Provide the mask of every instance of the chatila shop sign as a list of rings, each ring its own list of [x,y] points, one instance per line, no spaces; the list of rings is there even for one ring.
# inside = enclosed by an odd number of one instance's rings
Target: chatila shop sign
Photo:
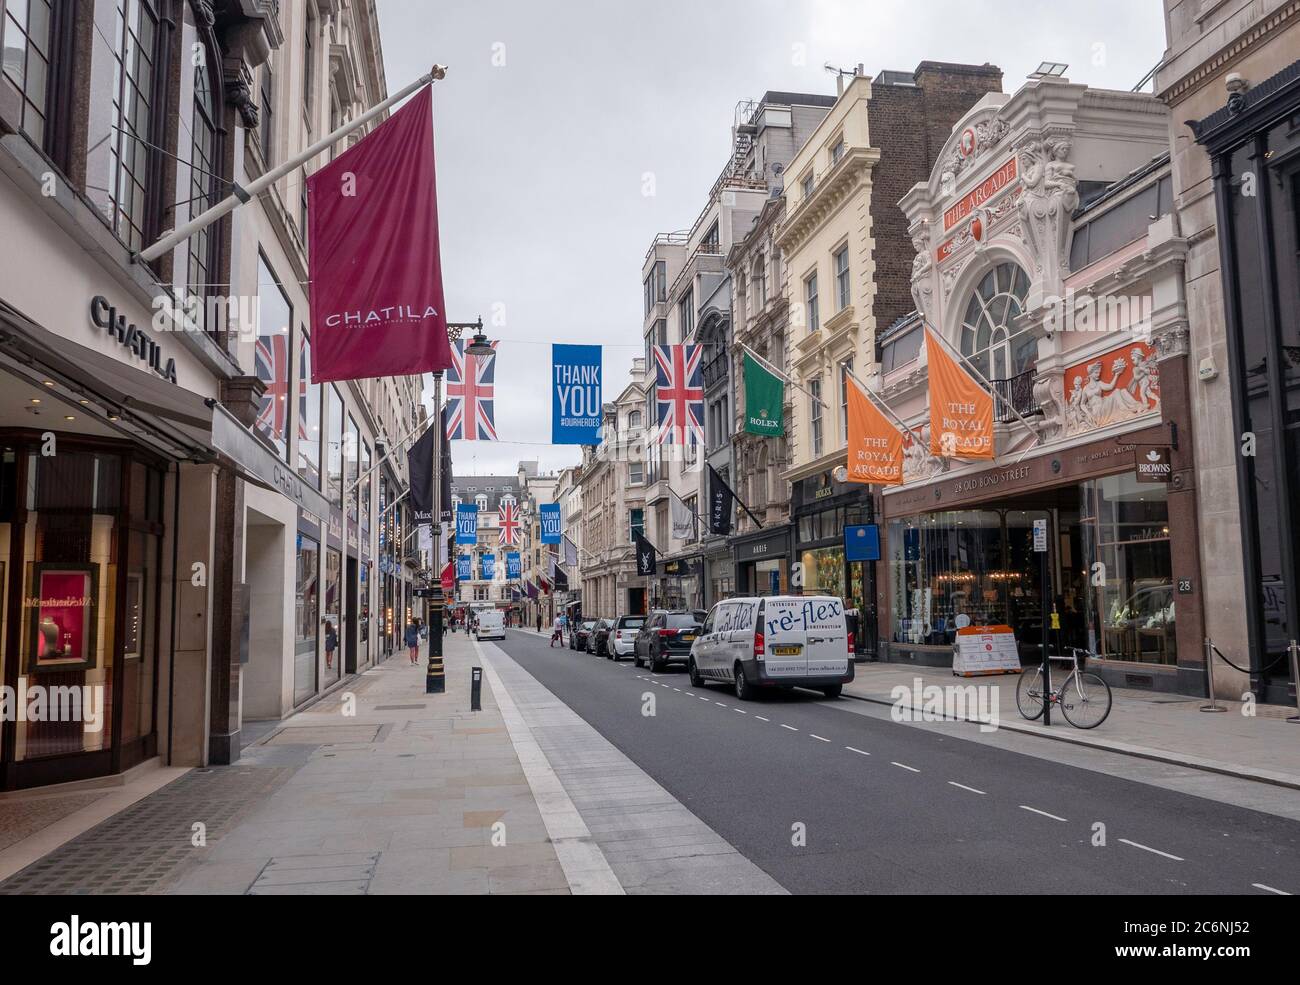
[[[161,377],[173,384],[178,383],[174,358],[164,360],[161,346],[146,332],[135,325],[127,322],[126,316],[121,314],[102,296],[95,296],[90,303],[90,317],[93,324],[103,329],[124,348],[130,350],[134,356]]]

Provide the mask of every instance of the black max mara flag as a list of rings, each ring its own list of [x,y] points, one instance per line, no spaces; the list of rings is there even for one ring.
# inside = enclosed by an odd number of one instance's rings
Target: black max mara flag
[[[427,427],[423,435],[408,450],[408,473],[410,481],[410,500],[417,524],[428,523],[432,512],[432,461],[435,433],[433,427]],[[452,469],[450,443],[446,438],[447,407],[443,407],[444,436],[442,447],[440,477],[440,522],[451,522],[451,485]]]
[[[656,571],[656,562],[657,552],[653,545],[641,534],[635,534],[634,539],[636,551],[636,572],[638,576],[654,576]]]

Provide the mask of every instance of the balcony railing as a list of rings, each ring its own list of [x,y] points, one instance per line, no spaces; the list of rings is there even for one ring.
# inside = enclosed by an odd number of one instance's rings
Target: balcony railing
[[[702,372],[705,388],[711,388],[717,383],[726,379],[728,373],[730,358],[729,354],[724,350],[702,366]]]
[[[1034,394],[1035,370],[1031,369],[1007,379],[994,379],[989,381],[1001,399],[995,400],[994,417],[996,423],[1008,423],[1017,419],[1010,408],[1014,408],[1023,418],[1041,413]]]

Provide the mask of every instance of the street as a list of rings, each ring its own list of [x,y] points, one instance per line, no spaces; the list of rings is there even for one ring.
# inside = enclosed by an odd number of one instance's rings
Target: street
[[[950,736],[893,722],[853,699],[826,700],[812,691],[776,692],[742,705],[718,684],[693,690],[682,667],[658,673],[559,647],[530,632],[511,631],[500,648],[738,850],[793,893],[933,893],[1232,894],[1300,891],[1300,823],[967,741],[956,724]],[[641,714],[646,694],[654,698],[654,715]],[[794,845],[797,824],[806,832],[806,846]]]

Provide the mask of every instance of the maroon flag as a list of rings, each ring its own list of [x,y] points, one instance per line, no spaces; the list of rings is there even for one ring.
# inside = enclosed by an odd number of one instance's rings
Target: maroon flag
[[[438,232],[430,85],[366,137],[308,179],[309,264],[314,382],[415,374],[445,370],[452,365],[444,305]]]

